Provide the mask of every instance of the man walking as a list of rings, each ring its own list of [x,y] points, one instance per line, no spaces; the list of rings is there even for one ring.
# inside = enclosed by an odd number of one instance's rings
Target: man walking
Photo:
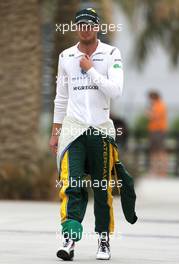
[[[109,183],[105,190],[100,183],[105,180],[108,184],[111,180],[111,175],[114,159],[114,153],[113,146],[110,140],[115,138],[115,131],[112,120],[109,118],[110,108],[110,99],[121,96],[123,87],[123,72],[120,52],[117,48],[101,42],[97,37],[96,25],[99,25],[99,17],[94,9],[88,8],[80,11],[76,14],[75,22],[78,28],[77,32],[79,41],[76,45],[65,50],[60,54],[59,59],[57,86],[54,111],[54,118],[50,146],[53,153],[57,153],[57,161],[59,172],[59,177],[62,184],[60,191],[61,208],[60,208],[62,231],[64,239],[63,245],[57,253],[58,257],[64,260],[72,260],[74,255],[74,250],[75,242],[81,239],[83,227],[81,223],[85,214],[87,202],[87,193],[85,188],[79,184],[83,178],[86,171],[91,175],[91,179],[94,196],[95,232],[99,233],[98,247],[96,259],[110,259],[109,234],[114,232],[114,225],[112,201],[112,189]],[[71,186],[71,181],[77,181],[75,187]],[[98,180],[98,187],[94,185]]]

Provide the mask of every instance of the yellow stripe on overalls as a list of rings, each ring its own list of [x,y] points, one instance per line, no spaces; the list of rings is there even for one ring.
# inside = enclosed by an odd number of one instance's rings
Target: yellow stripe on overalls
[[[108,185],[107,192],[108,201],[107,201],[110,211],[110,215],[109,232],[110,234],[114,233],[114,216],[113,207],[112,202],[113,204],[112,188],[111,185],[112,175],[111,173],[114,162],[113,155],[113,148],[112,144],[110,144],[109,157],[110,157],[109,166],[109,178],[110,184]]]
[[[60,179],[62,182],[62,188],[60,190],[59,194],[61,205],[60,204],[60,209],[61,223],[63,223],[67,218],[67,212],[68,196],[66,194],[66,189],[68,188],[69,184],[69,162],[68,151],[66,151],[62,160],[61,166],[61,170]]]
[[[119,162],[119,152],[117,148],[115,147],[113,147],[113,160],[114,158],[113,162],[114,164],[118,162]],[[116,183],[116,185],[119,195],[120,193],[120,188],[117,183],[118,179],[116,169],[114,165],[114,172],[113,176]]]

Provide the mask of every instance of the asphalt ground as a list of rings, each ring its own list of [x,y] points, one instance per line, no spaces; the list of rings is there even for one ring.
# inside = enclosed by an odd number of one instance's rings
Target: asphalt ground
[[[115,233],[111,239],[111,247],[112,259],[108,262],[113,263],[130,264],[156,264],[160,263],[167,264],[179,264],[179,180],[171,180],[167,179],[158,181],[154,180],[144,180],[140,181],[136,190],[138,198],[137,201],[137,213],[139,220],[135,225],[131,225],[125,221],[122,211],[119,197],[114,198],[115,218]],[[8,201],[0,201],[0,263],[3,264],[43,264],[52,264],[62,261],[56,258],[56,252],[61,243],[61,236],[59,226],[59,203],[49,202]],[[83,239],[76,244],[74,262],[79,263],[100,263],[95,258],[97,247],[97,237],[94,233],[93,201],[89,202],[84,222],[84,232]]]

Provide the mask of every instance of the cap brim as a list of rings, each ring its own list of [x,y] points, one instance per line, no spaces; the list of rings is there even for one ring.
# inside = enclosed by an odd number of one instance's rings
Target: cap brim
[[[92,21],[86,19],[80,20],[74,23],[78,25],[84,23],[85,24],[92,25],[96,26],[94,25],[98,25],[98,24]]]

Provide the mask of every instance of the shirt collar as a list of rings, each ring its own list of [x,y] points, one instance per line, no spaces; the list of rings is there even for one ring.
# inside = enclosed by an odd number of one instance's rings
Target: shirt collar
[[[102,43],[98,38],[98,45],[96,49],[91,56],[93,56],[97,54],[104,54],[105,53],[103,47]],[[75,46],[75,57],[78,57],[83,55],[85,54],[78,49],[79,41]]]

